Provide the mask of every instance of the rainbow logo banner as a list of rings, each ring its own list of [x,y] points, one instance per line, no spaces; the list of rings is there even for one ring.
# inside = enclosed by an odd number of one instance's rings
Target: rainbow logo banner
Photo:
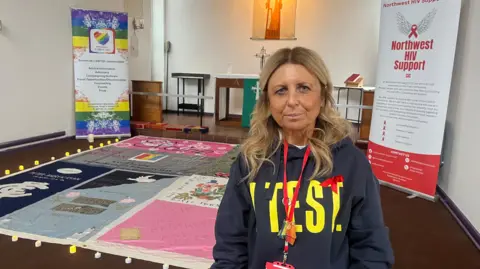
[[[124,13],[78,9],[71,9],[72,27],[72,37],[74,68],[75,90],[75,104],[76,138],[82,138],[92,134],[98,137],[130,137],[130,117],[128,63],[128,14]]]

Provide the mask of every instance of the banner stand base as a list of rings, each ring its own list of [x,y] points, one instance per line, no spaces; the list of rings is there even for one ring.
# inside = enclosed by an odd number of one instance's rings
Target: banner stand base
[[[95,138],[129,138],[133,136],[130,134],[120,134],[116,135],[112,134],[109,134],[105,135],[94,135],[94,139]],[[88,137],[88,135],[77,135],[76,134],[75,139],[87,139]]]
[[[422,193],[406,188],[387,182],[386,182],[379,179],[378,180],[381,186],[382,185],[393,189],[409,194],[414,195],[417,197],[419,197],[429,201],[436,202],[438,199],[438,195],[432,196]]]

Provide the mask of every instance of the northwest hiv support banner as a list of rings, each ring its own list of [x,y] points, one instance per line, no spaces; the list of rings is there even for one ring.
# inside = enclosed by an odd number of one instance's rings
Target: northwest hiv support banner
[[[90,134],[100,137],[120,137],[131,136],[130,129],[130,117],[128,67],[128,14],[124,13],[78,9],[71,9],[75,89],[75,104],[76,134],[77,138],[86,137]]]
[[[456,44],[461,5],[461,1],[451,0],[420,0],[400,1],[382,0],[381,22],[377,78],[368,152],[368,157],[375,175],[382,182],[431,199],[435,194],[440,160]]]

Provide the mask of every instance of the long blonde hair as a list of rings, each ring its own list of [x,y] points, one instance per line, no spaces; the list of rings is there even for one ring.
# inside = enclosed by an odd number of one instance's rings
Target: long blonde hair
[[[268,83],[272,74],[281,66],[288,63],[302,65],[314,75],[318,78],[321,86],[322,107],[318,116],[315,130],[308,140],[313,155],[315,159],[315,168],[312,177],[320,177],[330,174],[333,168],[333,163],[331,149],[332,146],[347,137],[351,136],[352,130],[350,122],[340,116],[340,115],[334,107],[333,87],[329,73],[324,62],[317,53],[309,49],[301,47],[296,47],[292,49],[288,48],[281,49],[275,52],[266,62],[260,76],[260,85],[262,93],[257,102],[252,115],[249,135],[242,144],[240,149],[249,172],[247,176],[249,182],[254,180],[260,168],[264,162],[268,162],[273,163],[270,159],[282,144],[281,133],[281,128],[275,121],[269,112]]]

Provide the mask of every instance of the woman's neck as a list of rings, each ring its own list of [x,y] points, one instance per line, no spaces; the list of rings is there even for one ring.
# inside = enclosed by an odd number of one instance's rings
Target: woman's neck
[[[293,145],[302,146],[306,145],[308,142],[308,136],[306,132],[292,131],[288,132],[284,131],[283,133],[284,137],[288,143]]]

